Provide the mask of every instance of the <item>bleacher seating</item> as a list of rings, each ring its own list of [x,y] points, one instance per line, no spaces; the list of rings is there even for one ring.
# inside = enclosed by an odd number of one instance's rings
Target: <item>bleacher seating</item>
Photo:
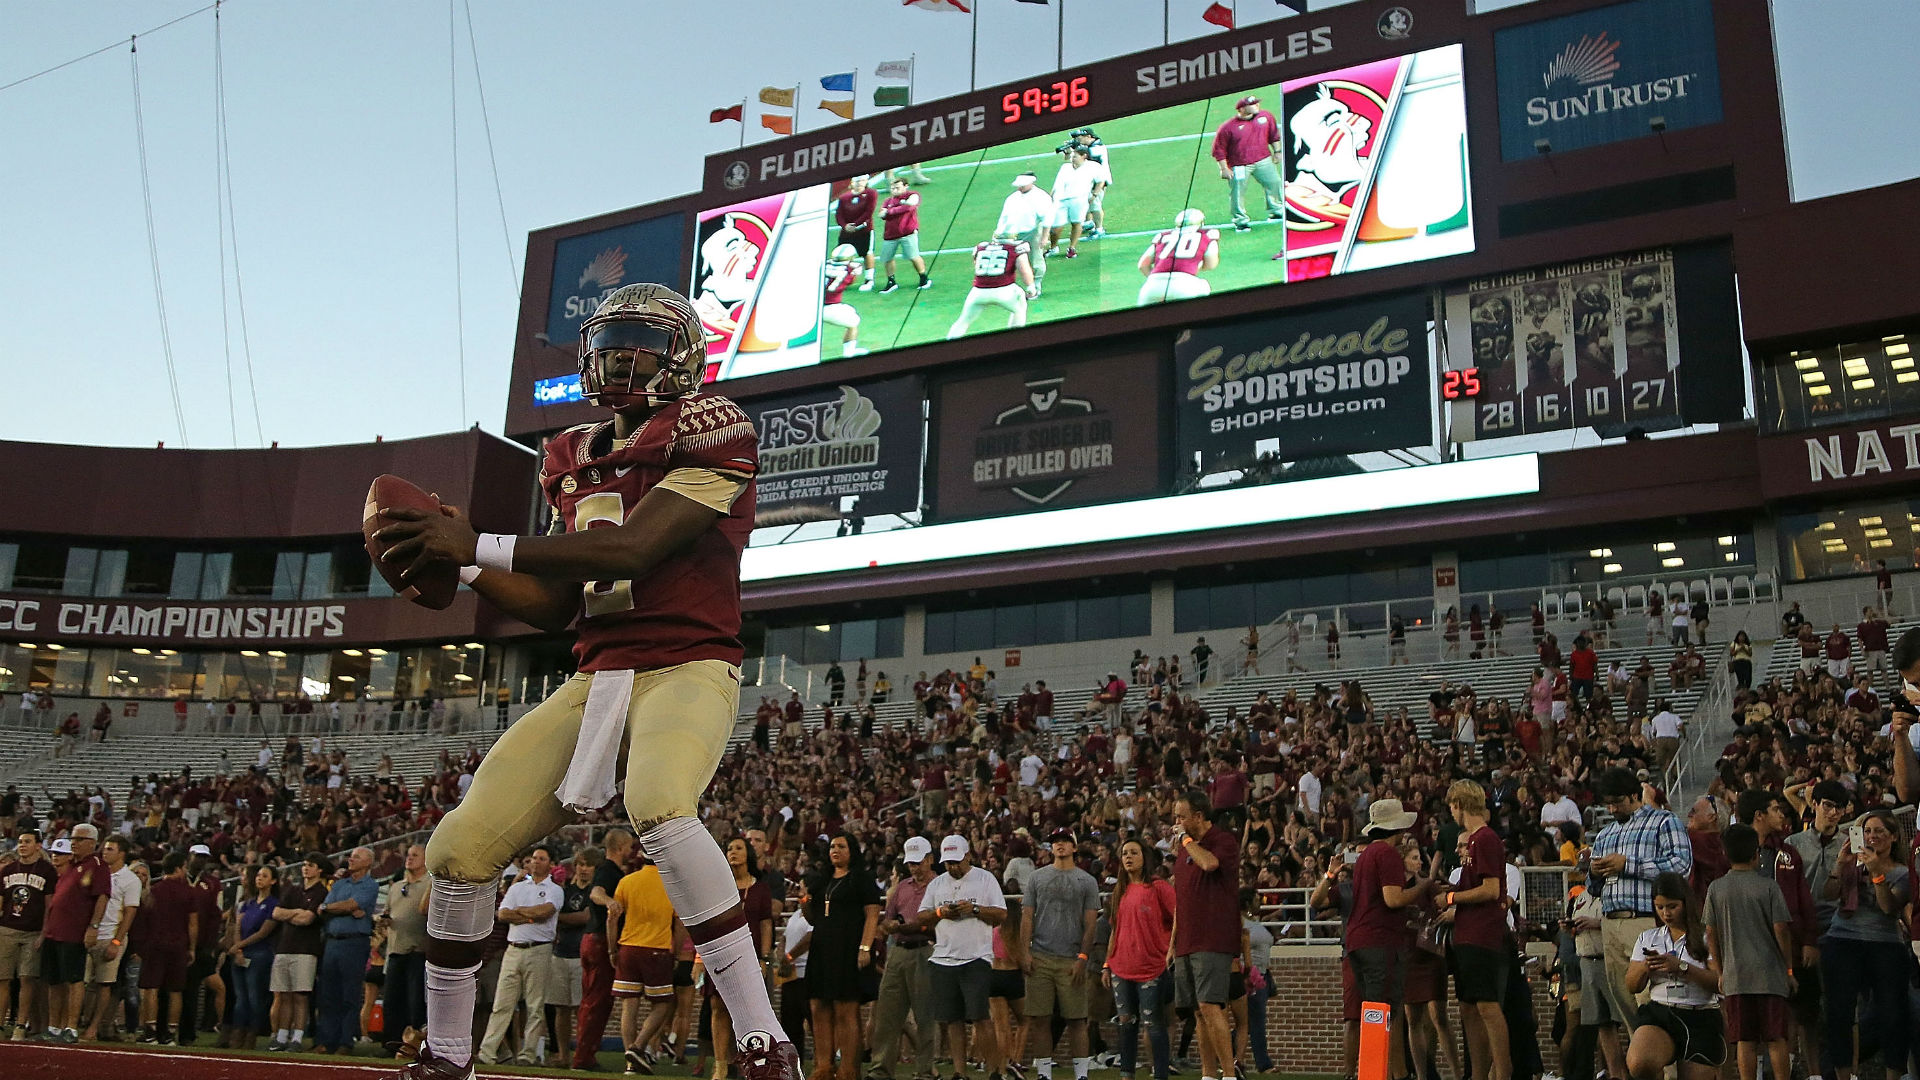
[[[1445,680],[1457,688],[1470,683],[1483,701],[1505,696],[1518,707],[1524,699],[1538,658],[1529,651],[1514,655],[1471,657],[1384,667],[1328,669],[1248,675],[1222,683],[1201,696],[1200,701],[1218,721],[1232,705],[1242,713],[1262,689],[1277,699],[1291,689],[1304,699],[1318,686],[1336,687],[1342,680],[1357,679],[1378,710],[1407,709],[1416,720],[1423,720],[1428,711],[1428,698]],[[1679,715],[1690,716],[1708,682],[1698,680],[1690,690],[1671,692],[1667,679],[1668,664],[1678,650],[1669,644],[1646,646],[1634,644],[1598,650],[1601,676],[1615,659],[1632,671],[1644,656],[1654,667],[1653,698],[1668,697]],[[1702,650],[1710,674],[1721,660],[1725,642],[1715,641]],[[1285,665],[1285,657],[1270,652],[1262,666]],[[1570,642],[1563,639],[1563,649],[1570,649]]]
[[[1763,682],[1778,676],[1784,684],[1791,684],[1800,662],[1799,648],[1794,640],[1782,638],[1775,644],[1771,658],[1765,668],[1755,672],[1755,682]],[[1862,671],[1865,658],[1852,625],[1843,624],[1841,628],[1849,642],[1851,658],[1855,671]],[[1920,625],[1920,619],[1908,618],[1891,622],[1888,634],[1889,645],[1895,642],[1906,631]],[[1821,664],[1825,664],[1824,642],[1831,629],[1831,624],[1824,630],[1816,623],[1814,627],[1816,638],[1822,643]],[[1883,675],[1875,690],[1883,695],[1888,689],[1887,676]]]

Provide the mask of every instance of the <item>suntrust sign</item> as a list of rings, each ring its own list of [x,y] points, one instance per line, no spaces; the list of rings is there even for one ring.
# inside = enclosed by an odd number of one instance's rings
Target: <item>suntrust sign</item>
[[[1633,0],[1624,3],[1506,29],[1495,34],[1502,158],[1508,160],[1532,156],[1547,148],[1558,153],[1722,120],[1711,0]]]

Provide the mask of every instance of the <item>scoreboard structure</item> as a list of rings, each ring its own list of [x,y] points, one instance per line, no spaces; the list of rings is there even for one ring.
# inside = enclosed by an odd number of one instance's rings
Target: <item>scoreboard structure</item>
[[[1743,213],[1790,204],[1765,0],[1549,0],[1475,17],[1457,0],[1354,3],[710,155],[701,192],[532,234],[506,431],[525,441],[598,416],[579,397],[573,357],[579,323],[604,294],[630,281],[662,281],[693,299],[709,332],[708,380],[762,419],[764,450],[785,468],[762,511],[784,525],[889,518],[924,529],[998,515],[1083,509],[1268,482],[1447,464],[1537,448],[1511,439],[1586,428],[1606,437],[1744,419],[1746,378],[1734,277],[1734,233]]]

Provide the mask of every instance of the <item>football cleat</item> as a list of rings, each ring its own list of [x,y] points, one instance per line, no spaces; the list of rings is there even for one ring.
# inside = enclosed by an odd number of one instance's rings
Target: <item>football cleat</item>
[[[791,1041],[775,1041],[769,1032],[752,1030],[738,1040],[737,1063],[742,1080],[801,1080],[800,1052]]]
[[[434,1056],[423,1044],[415,1060],[405,1065],[396,1072],[385,1074],[384,1080],[472,1080],[476,1073],[473,1064],[457,1065]]]

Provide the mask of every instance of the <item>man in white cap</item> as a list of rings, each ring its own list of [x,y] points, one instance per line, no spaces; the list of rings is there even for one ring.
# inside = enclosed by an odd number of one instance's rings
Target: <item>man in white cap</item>
[[[929,963],[934,939],[920,923],[921,902],[936,873],[931,842],[922,836],[912,836],[905,841],[902,860],[910,874],[895,885],[883,908],[879,930],[889,936],[886,963],[874,1010],[873,1054],[876,1064],[871,1075],[891,1077],[898,1060],[906,1016],[911,1009],[915,1022],[916,1076],[933,1074],[938,1029],[932,1020]]]
[[[990,1080],[1001,1080],[1006,1055],[996,1038],[990,1020],[988,998],[993,953],[992,930],[1006,920],[1006,900],[994,875],[972,864],[967,839],[952,833],[942,840],[938,855],[947,872],[930,880],[920,905],[920,926],[934,931],[936,940],[931,961],[930,984],[934,1022],[949,1025],[950,1056],[958,1078],[963,1076],[964,1063],[969,1060],[966,1031],[972,1026],[975,1055],[986,1062]]]
[[[1353,907],[1346,928],[1347,953],[1360,1001],[1383,1002],[1391,1005],[1394,1036],[1391,1045],[1391,1075],[1400,1076],[1408,1072],[1400,1037],[1405,1021],[1403,1008],[1407,957],[1414,943],[1407,923],[1408,909],[1426,893],[1432,881],[1424,876],[1408,884],[1401,835],[1415,824],[1418,815],[1405,811],[1399,799],[1382,799],[1371,802],[1362,835],[1370,840],[1352,869]]]
[[[1047,265],[1044,255],[1046,232],[1055,212],[1053,200],[1049,193],[1037,187],[1037,175],[1024,171],[1012,180],[1013,191],[1005,198],[995,229],[995,236],[1011,236],[1028,243],[1036,298],[1043,283]]]
[[[72,827],[69,838],[71,861],[63,868],[47,907],[41,958],[41,979],[48,992],[48,1036],[70,1044],[78,1041],[77,1022],[84,999],[87,955],[94,945],[111,889],[111,874],[96,852],[98,834],[95,826],[83,822]],[[61,842],[55,841],[54,850],[58,855]]]

